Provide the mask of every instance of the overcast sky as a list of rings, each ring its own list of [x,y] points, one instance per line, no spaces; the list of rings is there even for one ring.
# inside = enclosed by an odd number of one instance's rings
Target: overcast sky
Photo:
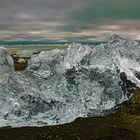
[[[0,41],[9,40],[38,40],[61,41],[88,41],[105,40],[114,33],[117,33],[127,38],[138,40],[140,40],[140,0],[0,0]]]

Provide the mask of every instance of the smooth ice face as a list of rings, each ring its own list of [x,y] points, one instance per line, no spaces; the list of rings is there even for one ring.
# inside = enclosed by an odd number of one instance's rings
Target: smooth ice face
[[[125,40],[116,35],[114,35],[107,43],[92,47],[86,45],[76,44],[71,44],[67,50],[55,50],[47,52],[42,52],[39,54],[32,57],[27,68],[24,72],[14,72],[10,69],[7,71],[0,70],[1,77],[0,88],[0,126],[10,126],[14,127],[25,126],[32,126],[53,125],[71,122],[78,117],[98,116],[102,116],[110,113],[113,108],[124,101],[129,99],[136,88],[140,86],[140,47],[137,42]],[[2,54],[2,49],[0,47],[0,60],[4,60],[8,57]],[[5,69],[5,66],[9,66],[9,62],[5,65],[1,65],[1,69]],[[14,63],[10,63],[11,67]]]

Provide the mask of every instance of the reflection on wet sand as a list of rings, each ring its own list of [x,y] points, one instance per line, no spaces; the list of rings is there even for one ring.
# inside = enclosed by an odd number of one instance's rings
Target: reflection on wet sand
[[[76,119],[75,121],[71,123],[58,126],[51,126],[36,128],[38,127],[17,128],[2,128],[0,131],[0,140],[139,140],[140,138],[140,91],[137,91],[130,101],[128,102],[123,103],[122,107],[121,108],[117,113],[113,114],[103,117],[81,118]]]

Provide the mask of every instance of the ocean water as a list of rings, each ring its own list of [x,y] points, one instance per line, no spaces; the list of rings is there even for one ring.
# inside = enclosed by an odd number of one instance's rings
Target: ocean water
[[[40,53],[42,51],[48,51],[56,49],[58,49],[62,50],[68,48],[68,46],[72,43],[70,42],[55,42],[39,41],[18,41],[8,42],[4,41],[6,42],[0,42],[0,46],[2,46],[8,49],[10,54],[12,54],[10,55],[17,54],[15,55],[22,58],[25,57],[23,58],[27,57],[30,58],[33,54]],[[98,45],[102,43],[105,43],[103,42],[75,42],[77,43],[81,43],[83,45],[87,45],[94,46]]]
[[[68,43],[68,44],[72,42],[55,42],[41,41],[0,41],[0,45],[30,45],[35,44],[33,45],[41,44],[39,45],[50,44],[59,44],[63,45],[67,43]],[[101,43],[105,43],[103,42],[76,42],[74,43],[79,43],[93,45],[97,45]]]
[[[68,47],[68,45],[72,42],[55,42],[39,41],[15,41],[13,42],[0,42],[0,45],[5,47],[8,48],[13,48],[23,50],[33,50],[31,49],[40,50],[48,50],[57,48],[64,49],[67,47]],[[89,45],[95,45],[95,46],[100,44],[105,42],[77,42],[75,43],[80,43],[84,45],[88,44]]]

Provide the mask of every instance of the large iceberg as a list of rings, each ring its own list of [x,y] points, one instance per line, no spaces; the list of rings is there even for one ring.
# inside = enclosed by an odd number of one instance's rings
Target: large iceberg
[[[30,60],[27,69],[22,72],[17,72],[13,70],[13,60],[3,47],[0,48],[0,127],[7,126],[17,127],[24,126],[32,126],[55,125],[71,122],[79,117],[102,116],[111,112],[116,106],[129,99],[133,94],[136,88],[140,87],[140,46],[138,42],[123,39],[117,35],[113,35],[107,43],[95,46],[83,45],[75,43],[71,44],[67,50],[60,50],[44,51],[37,55],[34,55]]]

